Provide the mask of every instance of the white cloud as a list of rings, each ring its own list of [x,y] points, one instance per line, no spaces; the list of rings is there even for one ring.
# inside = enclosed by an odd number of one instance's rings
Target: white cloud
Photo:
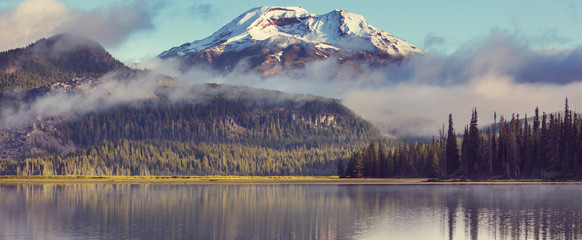
[[[17,6],[13,11],[0,14],[0,40],[0,49],[5,50],[18,47],[22,47],[39,39],[53,34],[62,25],[71,20],[67,6],[61,2],[56,0],[25,0]]]
[[[57,0],[24,0],[10,11],[0,13],[0,40],[0,50],[6,50],[25,46],[40,39],[61,33],[68,32],[80,34],[95,40],[107,46],[116,46],[125,40],[134,32],[153,28],[152,20],[151,1],[147,4],[134,2],[86,11],[79,9],[71,9],[62,2]]]

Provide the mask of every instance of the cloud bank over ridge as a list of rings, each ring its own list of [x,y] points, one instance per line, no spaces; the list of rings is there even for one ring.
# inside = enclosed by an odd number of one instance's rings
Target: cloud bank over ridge
[[[446,122],[449,113],[453,113],[457,130],[461,130],[468,121],[473,107],[477,107],[479,114],[479,123],[483,126],[493,122],[493,112],[509,116],[513,113],[527,114],[531,117],[536,106],[546,112],[561,111],[564,100],[568,96],[572,108],[582,102],[582,58],[582,46],[574,49],[535,49],[531,44],[503,31],[492,31],[488,36],[478,41],[461,46],[459,50],[449,55],[440,55],[428,53],[423,56],[414,56],[401,63],[378,69],[364,66],[356,70],[339,64],[333,59],[311,63],[300,71],[289,72],[281,76],[266,78],[240,70],[236,70],[226,75],[216,74],[204,68],[196,67],[184,72],[179,70],[176,63],[154,59],[143,61],[140,66],[173,76],[181,78],[190,83],[202,83],[209,82],[230,84],[278,90],[295,93],[304,93],[341,98],[346,105],[364,118],[380,126],[385,134],[392,136],[429,136],[437,134],[437,130]]]

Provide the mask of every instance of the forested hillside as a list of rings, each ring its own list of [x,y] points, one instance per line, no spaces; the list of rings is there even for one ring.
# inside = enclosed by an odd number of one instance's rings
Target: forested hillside
[[[69,34],[60,34],[47,39],[42,39],[25,48],[14,49],[0,53],[0,94],[16,90],[21,91],[25,91],[29,90],[60,81],[69,80],[76,77],[99,77],[108,72],[118,69],[128,69],[124,64],[115,59],[98,43],[80,36]]]
[[[495,124],[483,131],[478,129],[477,120],[477,110],[473,109],[471,122],[465,127],[461,138],[457,138],[453,125],[452,116],[449,117],[449,133],[427,144],[417,143],[402,143],[395,147],[391,148],[373,143],[366,147],[355,152],[351,156],[346,168],[343,162],[338,162],[338,174],[349,177],[419,177],[474,178],[480,179],[495,178],[514,178],[579,179],[582,175],[582,119],[580,115],[570,110],[566,99],[564,113],[540,113],[536,107],[534,118],[520,118],[520,114],[512,114],[511,119],[501,116],[498,122],[495,117]]]
[[[0,166],[2,174],[51,174],[108,175],[229,175],[334,175],[336,159],[347,158],[352,151],[380,137],[371,125],[354,114],[337,100],[318,97],[300,96],[265,90],[241,89],[234,87],[221,88],[217,85],[209,85],[216,93],[177,102],[160,99],[147,100],[118,106],[108,110],[89,113],[56,125],[57,137],[64,143],[76,146],[77,150],[66,154],[47,146],[38,146],[52,153],[39,156],[31,156],[20,162],[5,160]],[[237,97],[229,96],[236,92]],[[38,124],[41,129],[45,126]]]

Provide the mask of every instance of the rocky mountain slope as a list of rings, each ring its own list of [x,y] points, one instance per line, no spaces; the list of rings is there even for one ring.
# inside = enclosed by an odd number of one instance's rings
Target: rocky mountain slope
[[[383,65],[399,61],[408,56],[415,54],[424,54],[421,50],[411,44],[377,28],[369,24],[363,16],[342,10],[335,10],[323,15],[318,15],[311,13],[300,7],[261,7],[249,10],[238,17],[207,38],[172,48],[158,55],[163,59],[177,59],[183,63],[186,68],[192,65],[209,65],[216,70],[228,72],[238,65],[261,72],[265,76],[280,74],[283,70],[299,68],[315,60],[322,60],[335,57],[341,63],[365,63],[373,65]]]

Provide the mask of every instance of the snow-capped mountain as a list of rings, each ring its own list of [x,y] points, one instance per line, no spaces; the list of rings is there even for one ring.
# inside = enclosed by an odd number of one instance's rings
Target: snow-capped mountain
[[[365,62],[371,64],[385,64],[401,60],[405,57],[414,54],[423,54],[421,50],[409,43],[370,25],[363,16],[340,10],[335,10],[326,14],[318,15],[311,13],[300,7],[262,7],[249,10],[235,19],[207,38],[169,49],[158,56],[163,59],[178,58],[188,65],[201,64],[208,64],[218,70],[229,70],[243,61],[247,64],[249,68],[258,70],[267,76],[279,73],[282,69],[300,67],[314,60],[335,57],[340,62]]]

